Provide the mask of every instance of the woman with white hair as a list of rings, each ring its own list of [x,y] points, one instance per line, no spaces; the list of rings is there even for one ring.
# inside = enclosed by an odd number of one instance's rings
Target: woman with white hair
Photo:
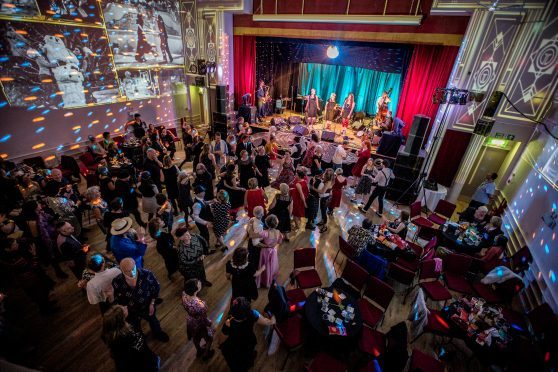
[[[276,215],[278,219],[279,223],[277,228],[283,235],[285,241],[289,242],[288,235],[291,231],[291,218],[293,206],[292,196],[291,198],[290,194],[290,190],[288,185],[284,183],[279,184],[280,193],[276,194],[274,199],[270,205],[270,213]]]
[[[103,217],[105,213],[108,209],[107,203],[102,199],[100,189],[98,186],[92,186],[85,191],[84,196],[86,200],[88,205],[91,209],[93,213],[95,219],[99,227],[104,234],[106,234],[106,229],[103,223]]]

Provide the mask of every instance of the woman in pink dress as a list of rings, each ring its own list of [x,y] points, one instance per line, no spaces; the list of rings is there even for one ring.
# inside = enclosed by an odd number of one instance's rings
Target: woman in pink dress
[[[358,155],[358,159],[352,170],[352,175],[356,178],[356,182],[361,176],[362,168],[363,168],[367,161],[371,156],[371,145],[370,141],[367,140],[362,142],[362,147],[359,152]]]
[[[269,288],[273,280],[276,279],[279,272],[279,265],[277,251],[277,246],[282,242],[283,236],[277,229],[278,223],[278,218],[272,214],[266,218],[265,222],[268,229],[261,232],[260,235],[262,247],[260,251],[259,269],[266,267],[265,268],[261,275],[256,278],[256,283],[258,288]]]
[[[295,228],[297,231],[300,225],[300,221],[301,217],[305,217],[305,213],[307,206],[306,201],[308,197],[309,191],[308,184],[304,170],[298,168],[294,182],[290,186],[290,190],[293,201],[293,209],[292,213],[293,219],[295,223]]]

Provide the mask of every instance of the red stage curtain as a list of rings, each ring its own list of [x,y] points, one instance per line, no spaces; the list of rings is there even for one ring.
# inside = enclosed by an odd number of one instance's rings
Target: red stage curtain
[[[251,102],[253,105],[256,83],[255,78],[256,70],[256,36],[251,36],[235,35],[233,40],[234,46],[234,83],[235,99],[238,106],[242,105],[242,96],[246,93],[252,94],[252,98]]]
[[[457,172],[463,156],[467,150],[472,134],[472,133],[453,130],[446,130],[435,160],[430,173],[430,177],[446,187],[450,187]]]
[[[410,130],[414,115],[418,114],[422,114],[431,118],[431,123],[433,122],[439,105],[432,103],[432,96],[436,87],[446,87],[459,48],[455,46],[423,45],[416,45],[414,49],[405,79],[397,110],[396,116],[403,120],[406,125],[403,129],[403,133],[406,137]]]

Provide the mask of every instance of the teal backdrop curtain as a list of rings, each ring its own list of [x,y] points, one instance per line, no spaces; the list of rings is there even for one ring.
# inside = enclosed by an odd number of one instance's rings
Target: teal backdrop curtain
[[[317,95],[326,102],[331,93],[335,92],[337,96],[337,102],[341,105],[349,93],[354,93],[355,99],[355,112],[364,111],[369,114],[376,114],[376,102],[384,90],[393,89],[390,97],[392,101],[389,106],[389,110],[395,114],[400,92],[401,78],[401,74],[397,73],[389,73],[356,67],[310,63],[300,63],[300,75],[299,92],[302,95],[309,95],[311,87],[316,89]]]

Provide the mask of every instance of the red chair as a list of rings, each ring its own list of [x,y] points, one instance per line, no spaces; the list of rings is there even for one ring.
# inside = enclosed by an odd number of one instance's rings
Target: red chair
[[[315,259],[316,249],[312,248],[302,248],[294,250],[294,270],[293,270],[296,282],[299,288],[305,289],[309,288],[320,287],[322,283],[318,273],[315,268]],[[305,270],[300,270],[302,268]]]
[[[445,368],[443,364],[438,360],[433,357],[426,354],[416,349],[413,349],[411,359],[409,371],[416,371],[439,372],[444,372]]]
[[[335,268],[335,263],[338,256],[341,251],[347,258],[350,258],[354,256],[355,250],[341,235],[338,239],[339,243],[339,247],[333,261],[333,265]]]
[[[444,273],[445,280],[448,288],[457,292],[467,294],[472,294],[473,290],[464,275],[469,271],[473,260],[472,257],[461,254],[449,254],[443,257]]]
[[[450,326],[441,314],[440,311],[428,308],[428,314],[427,323],[422,330],[422,332],[415,337],[410,343],[413,343],[421,337],[424,333],[430,333],[439,336],[453,338]]]
[[[310,365],[305,368],[309,372],[321,372],[325,371],[332,372],[343,372],[347,371],[347,367],[344,363],[324,352],[319,352],[314,358],[310,364]]]
[[[394,295],[395,291],[390,285],[375,277],[371,276],[368,280],[367,285],[362,298],[358,300],[358,304],[363,322],[371,327],[375,327],[379,322],[383,321],[384,315]]]
[[[415,239],[418,234],[421,228],[425,227],[429,228],[433,226],[433,223],[427,219],[421,216],[421,211],[422,207],[421,205],[421,201],[416,201],[410,205],[410,221],[417,226],[417,231],[415,234]]]
[[[502,304],[511,302],[513,298],[524,286],[523,282],[517,278],[513,278],[499,284],[484,284],[480,282],[472,283],[472,287],[475,293],[484,299],[487,303],[494,304]]]
[[[434,211],[427,219],[431,221],[438,225],[442,225],[446,223],[449,218],[450,220],[456,208],[456,205],[445,200],[439,200]]]
[[[528,246],[524,246],[511,257],[510,260],[511,269],[516,273],[522,275],[524,271],[528,269],[530,264],[534,260]]]
[[[286,291],[286,296],[288,301],[289,311],[291,313],[302,310],[307,299],[307,297],[303,289],[297,288],[290,290]]]
[[[366,282],[369,276],[368,272],[363,268],[352,260],[348,259],[341,275],[341,277],[345,282],[349,284],[351,288],[356,292],[358,298],[359,297]]]
[[[291,352],[298,348],[302,346],[303,342],[302,329],[302,320],[300,316],[292,316],[289,317],[279,324],[274,324],[274,329],[279,337],[283,345],[287,350],[287,355],[280,370],[283,370],[286,364]]]
[[[360,351],[369,355],[374,359],[377,359],[381,356],[385,354],[386,344],[386,338],[384,333],[368,327],[363,327],[361,337],[359,340],[359,347]]]
[[[436,264],[434,260],[425,260],[420,263],[419,268],[419,285],[424,291],[427,297],[434,301],[446,301],[452,298],[452,294],[448,290],[439,280],[440,273],[439,273],[434,269]]]
[[[388,271],[387,275],[392,279],[400,283],[404,284],[408,286],[412,285],[413,282],[416,275],[416,272],[407,269],[397,263],[393,262],[388,265]]]
[[[123,136],[116,136],[112,138],[115,143],[119,146],[121,146],[125,141]]]
[[[409,261],[402,259],[397,260],[397,264],[411,271],[417,272],[420,262],[424,260],[429,260],[434,258],[436,250],[435,249],[437,245],[437,237],[433,237],[423,248],[416,244],[411,242],[407,242],[410,248],[415,252],[417,256],[415,260]]]

